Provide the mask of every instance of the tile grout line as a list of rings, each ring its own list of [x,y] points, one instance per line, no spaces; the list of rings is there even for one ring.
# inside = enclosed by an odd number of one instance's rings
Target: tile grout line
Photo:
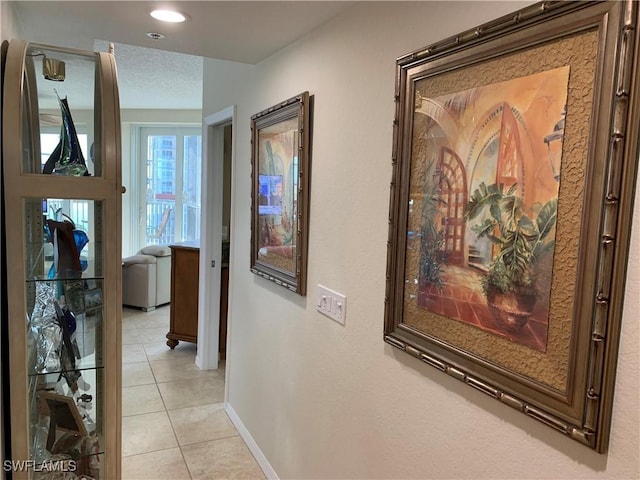
[[[122,458],[129,458],[137,456],[150,454],[165,451],[172,450],[178,447],[170,447],[168,448],[163,448],[156,450],[145,452],[136,453],[131,455],[122,455]]]
[[[190,468],[183,451],[182,446],[179,441],[176,434],[174,425],[168,410],[165,410],[169,419],[170,424],[174,435],[176,437],[176,441],[184,464],[187,470],[188,476],[189,474],[189,479],[192,480],[193,476]]]
[[[233,438],[240,437],[239,432],[238,433],[236,429],[236,434],[226,436],[207,440],[203,440],[191,443],[185,444],[183,445],[179,444],[180,448],[185,447],[190,447],[207,443],[218,442],[216,441],[227,440]],[[234,429],[235,431],[235,426]]]

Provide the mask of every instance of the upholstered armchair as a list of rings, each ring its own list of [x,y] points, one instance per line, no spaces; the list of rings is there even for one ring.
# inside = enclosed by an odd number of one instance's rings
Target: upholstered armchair
[[[171,249],[167,246],[151,245],[143,248],[135,255],[123,259],[122,282],[123,291],[122,293],[123,305],[137,307],[145,311],[153,310],[157,306],[165,304],[170,302],[171,276]]]

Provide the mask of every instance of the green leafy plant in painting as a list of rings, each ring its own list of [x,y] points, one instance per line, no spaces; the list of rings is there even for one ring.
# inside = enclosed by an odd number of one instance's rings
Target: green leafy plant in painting
[[[467,221],[475,219],[483,213],[489,213],[483,222],[472,227],[478,238],[487,237],[498,249],[482,282],[484,292],[491,308],[506,310],[510,326],[517,329],[524,323],[533,309],[538,294],[537,290],[538,266],[543,258],[553,252],[555,241],[548,236],[554,231],[557,217],[557,198],[546,202],[530,216],[525,211],[523,200],[516,194],[517,184],[511,185],[506,192],[503,184],[486,185],[483,181],[474,192],[466,208],[465,217]]]
[[[421,233],[420,275],[422,286],[432,285],[440,291],[444,289],[444,282],[442,278],[442,271],[443,267],[447,262],[447,253],[443,250],[444,244],[444,230],[437,231],[431,221],[423,226]]]
[[[442,277],[443,267],[447,263],[448,255],[444,250],[445,242],[445,233],[444,228],[438,229],[436,223],[439,206],[446,203],[439,195],[437,184],[426,180],[423,190],[422,217],[422,226],[420,234],[421,245],[420,256],[420,279],[421,287],[432,285],[440,291],[444,289],[444,282]],[[431,171],[433,167],[433,161],[427,166],[427,172]],[[429,176],[426,178],[433,178]]]

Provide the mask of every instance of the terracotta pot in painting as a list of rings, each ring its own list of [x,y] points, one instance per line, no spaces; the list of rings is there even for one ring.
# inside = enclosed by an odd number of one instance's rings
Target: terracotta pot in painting
[[[515,292],[503,293],[494,289],[487,290],[487,300],[489,308],[495,318],[498,325],[509,331],[519,331],[527,322],[535,306],[536,300],[536,294],[528,292]]]

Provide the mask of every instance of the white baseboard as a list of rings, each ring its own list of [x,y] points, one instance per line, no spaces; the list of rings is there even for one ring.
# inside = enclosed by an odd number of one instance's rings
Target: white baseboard
[[[232,406],[227,402],[225,405],[225,410],[232,422],[247,445],[268,480],[280,480],[276,473],[246,427],[244,425]]]

